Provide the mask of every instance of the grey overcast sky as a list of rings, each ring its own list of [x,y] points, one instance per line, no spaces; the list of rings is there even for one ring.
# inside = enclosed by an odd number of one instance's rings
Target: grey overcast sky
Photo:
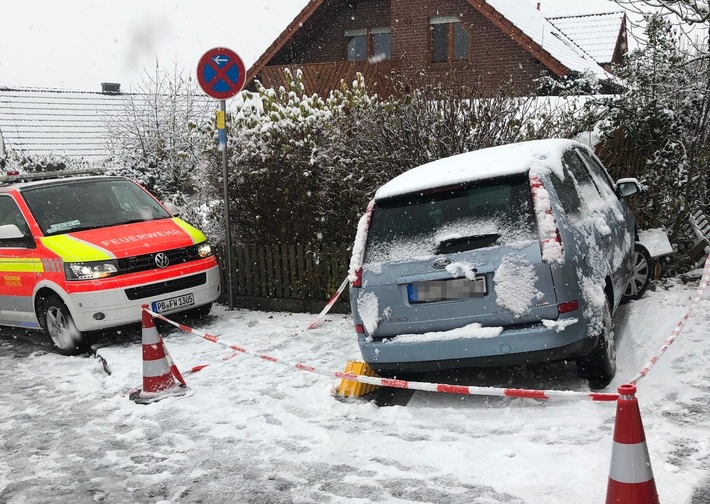
[[[230,48],[239,54],[248,68],[307,4],[307,0],[125,0],[115,2],[105,0],[0,0],[0,86],[25,87],[45,87],[91,91],[100,91],[100,82],[119,82],[125,92],[140,81],[146,70],[152,71],[157,58],[161,67],[171,71],[175,63],[185,76],[194,75],[198,60],[208,49],[219,46]],[[543,12],[547,14],[575,14],[621,10],[612,0],[539,0]],[[537,4],[538,0],[517,0]]]

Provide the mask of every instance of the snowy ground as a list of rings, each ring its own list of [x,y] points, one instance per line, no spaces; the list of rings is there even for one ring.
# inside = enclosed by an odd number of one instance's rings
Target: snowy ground
[[[14,331],[0,331],[0,451],[0,503],[334,503],[559,503],[596,504],[605,500],[616,404],[585,401],[542,401],[415,392],[406,406],[379,406],[367,399],[339,399],[333,395],[338,381],[242,354],[186,377],[191,394],[145,406],[129,401],[128,390],[141,384],[140,328],[122,332],[118,341],[99,350],[113,373],[107,376],[99,360],[92,357],[63,358]],[[657,488],[662,504],[710,504],[710,302],[707,295],[696,308],[684,332],[639,386],[639,399]],[[350,319],[342,315],[329,316],[321,327],[293,337],[313,316],[217,309],[198,327],[255,351],[291,361],[310,364],[324,371],[343,371],[346,361],[360,357]],[[621,308],[616,317],[620,369],[608,392],[630,379],[660,347],[689,307],[697,283],[672,282]],[[543,366],[478,372],[451,378],[479,385],[587,391],[586,384],[576,377],[574,364],[559,363]],[[161,327],[169,350],[182,371],[199,364],[219,362],[230,351],[194,336]],[[427,381],[443,381],[446,377],[430,376]]]

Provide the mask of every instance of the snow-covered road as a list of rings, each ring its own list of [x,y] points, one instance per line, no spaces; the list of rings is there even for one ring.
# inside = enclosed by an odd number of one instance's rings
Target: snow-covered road
[[[99,349],[113,373],[107,376],[100,360],[90,357],[63,358],[7,329],[0,332],[0,453],[0,503],[373,503],[597,503],[605,501],[616,404],[585,401],[543,401],[416,392],[406,406],[379,407],[368,399],[343,399],[333,396],[338,381],[241,354],[221,363],[228,350],[192,335],[160,328],[173,358],[183,371],[199,364],[216,363],[187,377],[190,394],[144,406],[129,401],[128,391],[142,383],[140,328],[122,331],[119,341]],[[710,504],[710,302],[707,295],[699,303],[682,335],[639,386],[638,397],[660,500],[665,504]],[[350,317],[332,314],[320,327],[295,337],[294,332],[306,327],[313,315],[232,311],[217,307],[200,328],[258,352],[315,366],[324,371],[342,371],[347,360],[360,358]],[[672,282],[621,308],[615,317],[620,369],[608,392],[633,377],[664,342],[689,307],[698,283]],[[455,376],[427,376],[427,381],[450,379],[475,385],[587,391],[586,383],[576,377],[574,363],[557,363],[524,368],[489,370]]]

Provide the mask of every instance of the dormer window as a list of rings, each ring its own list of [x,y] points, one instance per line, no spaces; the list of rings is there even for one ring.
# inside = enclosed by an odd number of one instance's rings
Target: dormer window
[[[448,62],[452,62],[469,59],[469,34],[463,26],[460,19],[454,16],[435,16],[430,19],[431,39],[431,60],[433,63]]]
[[[369,28],[365,29],[346,30],[345,35],[348,61],[362,61],[367,60],[374,62],[391,58],[391,28]]]

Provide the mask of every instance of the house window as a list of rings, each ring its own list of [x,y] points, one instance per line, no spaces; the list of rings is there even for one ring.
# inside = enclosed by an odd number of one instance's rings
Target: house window
[[[350,61],[354,61],[365,60],[367,57],[367,30],[363,29],[364,30],[347,30],[345,34],[347,46],[347,59]]]
[[[345,34],[347,51],[347,59],[350,61],[359,61],[370,60],[377,61],[391,58],[391,28],[373,28],[369,29],[346,30]]]
[[[469,35],[458,18],[451,16],[437,16],[430,19],[431,35],[432,62],[436,63],[441,62],[450,62],[462,60],[467,60],[469,57]]]

